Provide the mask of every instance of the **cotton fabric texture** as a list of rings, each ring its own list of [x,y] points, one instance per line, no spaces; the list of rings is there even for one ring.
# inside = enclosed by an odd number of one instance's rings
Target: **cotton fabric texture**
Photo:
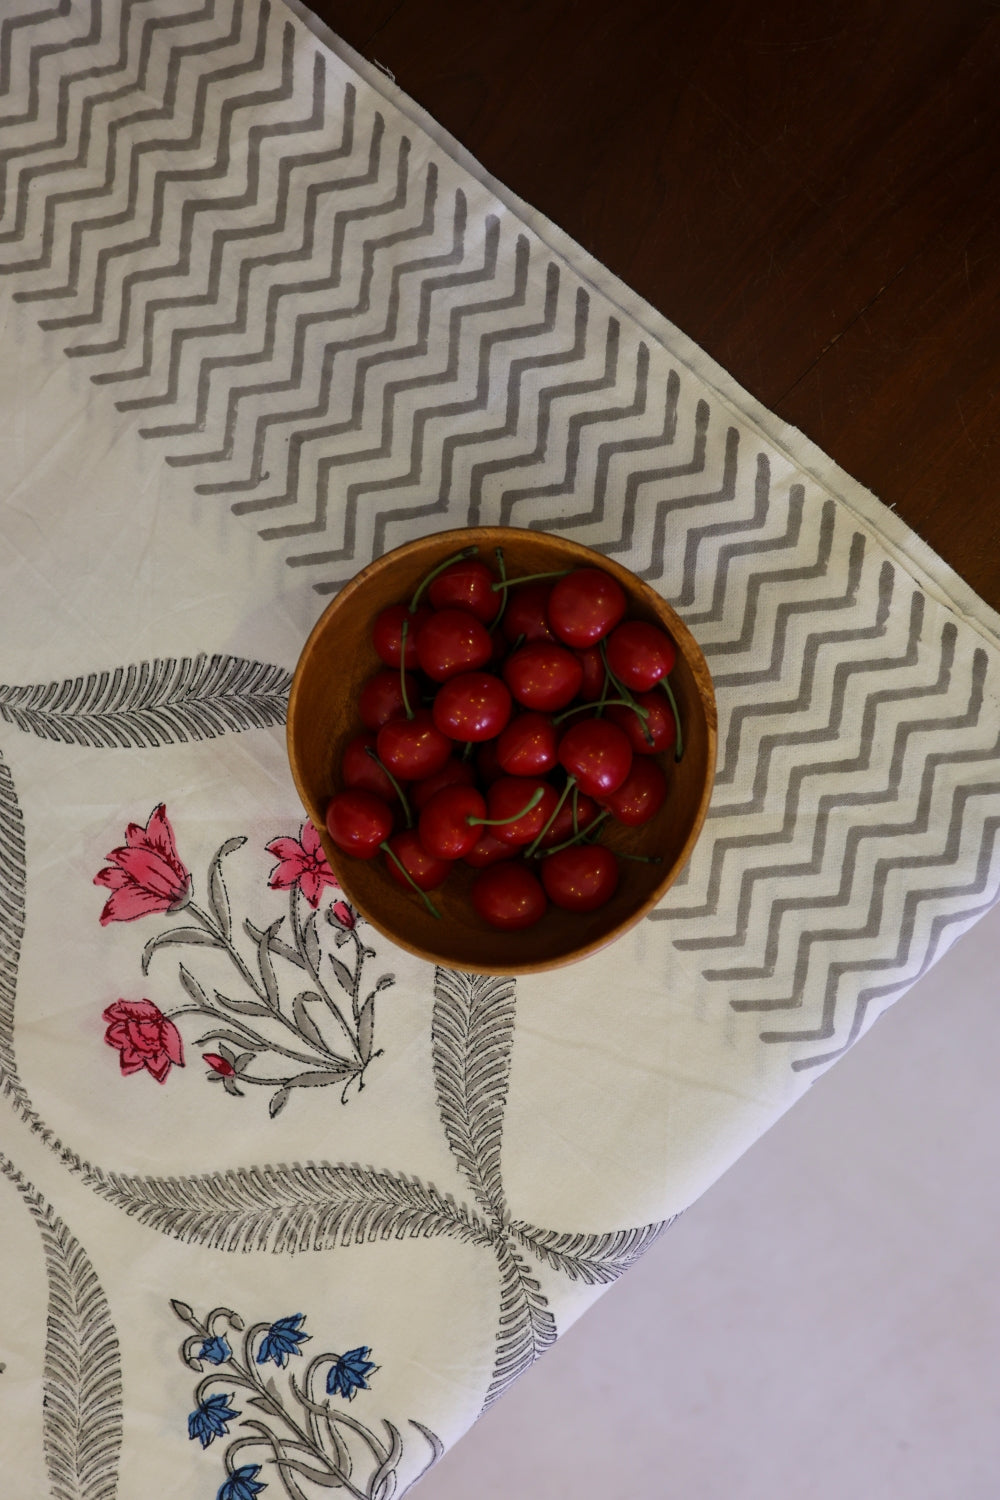
[[[996,900],[1000,883],[1000,655],[996,616],[890,513],[544,219],[493,181],[395,86],[301,12],[264,0],[8,0],[0,25],[0,406],[0,909],[0,1066],[5,1102],[0,1252],[7,1291],[0,1343],[0,1444],[8,1492],[22,1495],[314,1496],[349,1474],[354,1494],[398,1496]],[[565,970],[514,980],[435,971],[377,935],[339,893],[297,801],[284,754],[283,717],[292,667],[323,604],[367,561],[409,538],[474,522],[532,526],[572,536],[629,565],[679,609],[704,648],[719,697],[720,745],[714,802],[688,870],[651,917],[608,950]]]

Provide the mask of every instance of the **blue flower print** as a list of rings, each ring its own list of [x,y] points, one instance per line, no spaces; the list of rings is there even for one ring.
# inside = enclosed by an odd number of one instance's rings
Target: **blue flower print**
[[[214,1336],[204,1340],[197,1357],[214,1365],[222,1364],[230,1358],[232,1351],[227,1341],[221,1336]]]
[[[261,1491],[267,1487],[266,1482],[257,1482],[255,1477],[260,1471],[260,1465],[252,1464],[241,1467],[233,1472],[218,1491],[216,1500],[251,1500]]]
[[[379,1368],[367,1358],[371,1351],[369,1347],[358,1347],[339,1357],[329,1371],[326,1384],[327,1394],[338,1394],[351,1401],[358,1389],[369,1390],[368,1377]]]
[[[256,1357],[256,1363],[261,1364],[271,1360],[281,1368],[285,1368],[289,1354],[301,1354],[298,1344],[312,1337],[298,1330],[306,1315],[301,1313],[280,1319],[271,1324],[262,1342]]]
[[[206,1398],[188,1418],[189,1439],[199,1439],[204,1449],[216,1438],[228,1435],[227,1423],[240,1415],[239,1411],[231,1408],[228,1404],[233,1396],[220,1393]]]

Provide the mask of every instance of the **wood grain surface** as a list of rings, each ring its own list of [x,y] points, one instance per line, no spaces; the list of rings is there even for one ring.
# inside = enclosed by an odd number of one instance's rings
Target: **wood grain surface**
[[[311,0],[313,10],[346,41],[380,65],[511,190],[538,208],[703,347],[760,401],[800,429],[897,512],[992,606],[1000,606],[1000,5],[982,0],[753,0],[509,0],[503,6],[466,0]]]

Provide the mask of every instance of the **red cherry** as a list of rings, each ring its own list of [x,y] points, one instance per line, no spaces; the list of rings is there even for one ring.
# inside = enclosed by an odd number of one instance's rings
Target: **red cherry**
[[[443,884],[452,868],[452,862],[429,854],[421,843],[415,829],[404,829],[388,840],[388,847],[395,859],[387,855],[385,865],[388,874],[399,885],[409,888],[411,883],[423,891],[432,890]],[[406,874],[399,869],[399,863],[404,867]]]
[[[552,824],[539,841],[539,848],[545,850],[565,842],[588,828],[598,815],[599,810],[598,805],[592,798],[578,792],[576,806],[576,828],[574,823],[572,794],[565,799]]]
[[[540,778],[516,777],[502,777],[490,785],[487,794],[488,818],[495,836],[503,842],[515,845],[527,844],[537,837],[554,811],[558,800],[555,788]]]
[[[547,901],[543,888],[537,877],[520,862],[497,863],[482,871],[473,883],[471,890],[472,903],[479,917],[491,926],[504,930],[520,930],[533,925],[546,913]]]
[[[391,720],[379,729],[376,743],[377,753],[384,766],[398,778],[404,780],[421,780],[441,770],[451,754],[452,742],[435,727],[430,710],[418,710],[411,719],[401,718]]]
[[[454,860],[467,856],[483,835],[482,822],[470,823],[469,818],[483,819],[486,815],[486,801],[475,787],[454,785],[439,790],[427,803],[421,812],[418,825],[419,841],[429,854],[441,859]]]
[[[476,767],[479,783],[487,788],[505,773],[497,757],[497,741],[488,741],[480,746],[476,754]]]
[[[543,640],[554,643],[557,639],[548,621],[547,606],[552,587],[551,581],[538,581],[509,589],[506,608],[500,628],[508,641],[512,643],[523,637],[525,641]]]
[[[371,792],[390,804],[397,800],[397,793],[383,767],[368,752],[376,749],[376,736],[370,732],[354,736],[345,746],[341,760],[341,776],[346,787],[363,789]]]
[[[601,805],[609,809],[618,821],[628,826],[640,826],[654,817],[664,802],[668,789],[667,779],[658,763],[647,756],[641,756],[634,759],[629,773],[624,782],[612,793],[601,798]]]
[[[386,667],[377,672],[364,683],[359,694],[359,712],[362,723],[367,729],[376,730],[391,719],[405,715],[406,711],[400,680],[400,673],[398,667],[394,670]],[[406,692],[412,706],[419,702],[419,681],[414,673],[408,671],[405,675],[406,683]]]
[[[622,729],[604,719],[591,718],[576,722],[561,738],[558,753],[560,762],[570,775],[574,777],[581,790],[595,797],[605,797],[620,786],[628,774],[633,758],[628,739]]]
[[[413,783],[408,790],[409,799],[414,810],[419,812],[436,792],[447,786],[457,785],[471,786],[475,784],[475,773],[471,764],[452,756],[439,771],[428,777]]]
[[[501,630],[492,630],[491,635],[492,648],[490,659],[486,666],[488,670],[498,673],[502,670],[502,665],[508,653],[510,647]]]
[[[404,603],[385,607],[376,618],[372,631],[372,641],[379,658],[389,666],[400,667],[402,652],[402,628],[405,621],[407,627],[406,652],[405,664],[408,670],[418,666],[417,637],[431,611],[427,606],[419,606],[412,614]]]
[[[571,647],[583,648],[594,645],[624,618],[627,605],[625,592],[615,578],[600,568],[582,567],[555,582],[548,603],[548,620],[558,639]]]
[[[589,647],[583,650],[574,651],[583,668],[583,675],[577,697],[586,702],[593,702],[601,697],[605,685],[606,672],[603,660],[598,647]]]
[[[432,707],[433,721],[437,728],[453,740],[479,742],[495,738],[506,727],[511,711],[511,695],[504,683],[497,677],[481,672],[466,672],[448,678],[436,693]]]
[[[515,858],[519,852],[517,846],[505,842],[496,838],[491,829],[482,830],[482,837],[463,858],[464,863],[474,868],[481,869],[498,862]]]
[[[644,621],[628,620],[616,626],[607,639],[606,649],[608,665],[615,677],[633,691],[647,691],[670,672],[676,659],[676,647],[671,638],[661,629]]]
[[[623,704],[611,704],[606,709],[606,717],[624,730],[635,754],[647,756],[656,755],[673,748],[676,738],[676,724],[668,701],[662,691],[639,692],[635,696],[636,703],[647,711],[645,720],[628,706]]]
[[[349,789],[336,794],[331,800],[326,811],[326,826],[331,838],[338,848],[357,858],[370,859],[377,853],[380,845],[392,833],[393,813],[385,801],[371,792],[359,789]]]
[[[557,764],[558,731],[550,718],[539,713],[527,712],[513,718],[500,735],[497,744],[497,761],[508,776],[534,776],[543,775]]]
[[[486,564],[475,558],[467,558],[456,562],[433,579],[428,587],[428,598],[435,609],[458,608],[470,612],[486,625],[491,624],[499,610],[501,602],[501,593],[493,588],[496,578]]]
[[[534,641],[522,646],[508,657],[503,667],[503,676],[515,699],[527,708],[543,712],[553,712],[568,705],[576,695],[582,680],[583,668],[578,658],[564,647],[542,641]]]
[[[547,896],[557,906],[574,912],[590,912],[605,904],[616,893],[619,877],[618,861],[611,850],[600,844],[571,846],[546,857],[541,863],[541,880]]]
[[[419,634],[417,652],[421,668],[438,683],[458,674],[483,668],[490,660],[494,642],[485,627],[474,615],[459,609],[445,609],[433,612],[422,626]]]

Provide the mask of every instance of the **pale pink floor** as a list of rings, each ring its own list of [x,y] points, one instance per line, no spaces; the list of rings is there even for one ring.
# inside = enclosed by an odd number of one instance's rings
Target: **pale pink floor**
[[[424,1500],[627,1500],[996,1500],[1000,1487],[1000,918],[998,908],[966,935],[772,1131],[752,1148],[442,1461],[416,1492]]]

